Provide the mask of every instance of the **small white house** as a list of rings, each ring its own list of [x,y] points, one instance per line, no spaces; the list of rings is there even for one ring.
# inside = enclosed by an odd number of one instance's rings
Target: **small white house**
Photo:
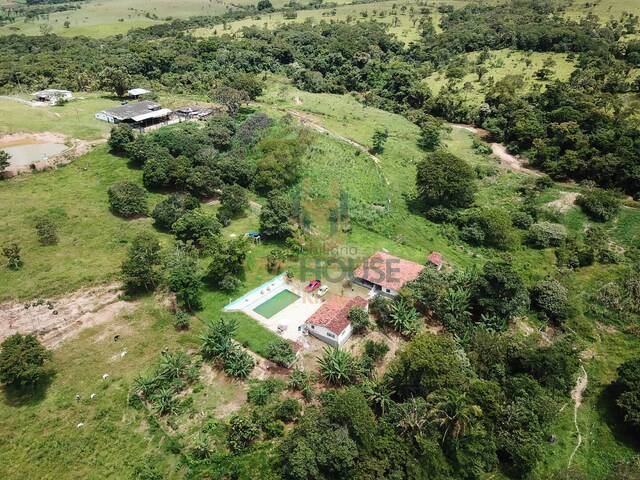
[[[73,98],[72,94],[73,93],[67,90],[51,89],[46,89],[34,93],[33,95],[36,101],[43,102],[49,102],[55,104],[60,100],[69,100]]]
[[[359,307],[367,309],[368,305],[366,300],[360,297],[351,298],[339,296],[332,296],[312,315],[305,322],[306,329],[308,333],[333,346],[342,346],[352,334],[352,326],[347,316],[352,307]]]

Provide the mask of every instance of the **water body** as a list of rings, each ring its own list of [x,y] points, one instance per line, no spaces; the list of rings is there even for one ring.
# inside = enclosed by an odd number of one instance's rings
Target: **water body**
[[[59,143],[25,143],[27,144],[22,144],[3,147],[0,144],[0,150],[4,150],[11,155],[10,162],[11,166],[22,166],[29,165],[36,162],[44,160],[49,157],[59,154],[68,148],[65,144]]]

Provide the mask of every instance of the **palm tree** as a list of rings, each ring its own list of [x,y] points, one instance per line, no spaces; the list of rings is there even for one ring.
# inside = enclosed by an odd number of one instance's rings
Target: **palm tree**
[[[223,367],[224,371],[227,375],[242,379],[247,378],[253,369],[255,365],[253,358],[245,351],[241,347],[234,345],[226,354],[224,358],[224,363]]]
[[[381,415],[385,414],[392,402],[391,398],[395,392],[384,379],[371,378],[373,379],[367,380],[363,383],[363,392],[368,401],[379,411]]]
[[[429,418],[443,431],[442,443],[444,444],[448,436],[454,439],[465,436],[476,420],[483,415],[482,409],[477,405],[470,403],[465,394],[451,390],[445,390],[441,392],[435,392],[429,395],[427,399],[431,405],[429,412]]]
[[[183,352],[178,352],[174,353],[168,352],[163,352],[161,355],[161,360],[158,372],[159,375],[168,380],[175,380],[183,377],[190,362],[189,357]]]
[[[232,348],[233,344],[232,338],[236,328],[236,322],[232,319],[226,320],[222,318],[215,322],[209,321],[207,332],[200,337],[202,341],[201,352],[205,359],[218,359],[222,357]]]
[[[357,376],[357,372],[356,363],[354,357],[348,352],[335,347],[325,347],[322,356],[318,358],[318,362],[322,379],[329,384],[340,386],[355,381]]]
[[[420,397],[412,397],[407,401],[398,405],[399,409],[399,418],[397,424],[400,434],[406,438],[414,439],[419,435],[425,432],[428,422],[428,408],[424,399]]]
[[[409,302],[402,298],[400,298],[394,302],[391,307],[391,323],[394,329],[403,335],[408,336],[412,336],[416,334],[419,328],[418,313],[414,307]]]

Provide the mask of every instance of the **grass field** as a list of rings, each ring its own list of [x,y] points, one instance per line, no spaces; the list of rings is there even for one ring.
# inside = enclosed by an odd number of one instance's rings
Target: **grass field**
[[[49,14],[46,18],[27,21],[21,18],[14,23],[0,27],[0,34],[19,33],[38,36],[41,32],[41,26],[45,25],[55,33],[64,36],[72,36],[83,35],[97,38],[125,33],[133,28],[143,27],[179,18],[186,18],[194,16],[218,16],[237,7],[245,7],[257,3],[252,0],[238,0],[234,1],[218,0],[181,0],[178,5],[172,0],[91,0],[81,3],[81,9]],[[287,2],[283,0],[271,0],[275,8],[281,7]],[[69,28],[64,26],[65,21],[69,22]],[[345,2],[337,0],[338,4]]]
[[[193,35],[206,37],[212,35],[231,34],[235,33],[246,27],[256,27],[268,29],[274,29],[286,24],[306,22],[317,23],[322,22],[347,21],[352,22],[374,20],[388,26],[389,30],[407,43],[418,38],[419,19],[423,16],[418,13],[419,8],[415,2],[405,2],[385,1],[380,2],[361,4],[344,5],[333,8],[302,10],[298,11],[296,19],[285,19],[282,13],[276,13],[262,14],[231,22],[211,28],[198,28],[193,31]],[[400,6],[407,7],[404,11],[400,11]],[[392,11],[398,14],[393,16]]]
[[[167,312],[149,299],[144,301],[133,313],[113,319],[109,324],[86,330],[77,338],[55,352],[53,362],[57,372],[46,391],[27,402],[6,393],[0,404],[0,428],[4,440],[0,453],[0,477],[13,479],[132,478],[134,466],[143,462],[145,458],[151,458],[170,476],[164,478],[180,478],[175,470],[176,458],[162,448],[162,436],[148,424],[143,413],[127,407],[127,395],[133,379],[156,361],[161,349],[166,346],[172,349],[185,349],[183,338],[174,332]],[[211,390],[221,400],[238,395],[236,386],[223,382],[212,382]],[[111,337],[116,333],[121,334],[121,341],[114,343]],[[104,373],[111,375],[107,381],[101,380]],[[122,350],[128,351],[124,358],[119,357]],[[79,403],[75,399],[76,394],[82,395]],[[95,400],[90,400],[91,393],[96,393]]]
[[[21,246],[24,266],[20,271],[12,271],[5,268],[0,269],[0,300],[33,298],[37,296],[66,293],[86,285],[102,283],[113,279],[126,252],[128,242],[141,230],[153,230],[150,219],[127,220],[116,217],[108,209],[107,189],[112,183],[123,180],[130,180],[141,183],[141,171],[128,168],[126,160],[108,154],[104,145],[67,166],[56,170],[22,176],[0,185],[0,202],[3,206],[3,214],[0,220],[0,237],[4,242],[15,241]],[[58,222],[59,243],[51,246],[40,246],[33,224],[35,216],[50,213]],[[150,207],[161,198],[157,195],[150,195]]]
[[[94,114],[101,110],[119,105],[118,101],[102,95],[93,93],[76,93],[76,99],[62,106],[45,106],[31,107],[13,100],[5,99],[0,99],[0,135],[19,132],[43,132],[48,131],[61,133],[78,139],[91,140],[106,136],[112,126],[107,123],[96,121]],[[22,98],[28,99],[28,95],[23,95]]]
[[[573,61],[569,60],[566,54],[516,51],[505,49],[490,51],[491,56],[484,66],[489,70],[483,77],[482,82],[478,82],[478,75],[472,71],[478,56],[477,52],[466,54],[465,59],[467,73],[456,82],[461,86],[465,86],[464,91],[469,101],[477,104],[483,100],[486,93],[491,89],[487,81],[492,78],[495,83],[508,75],[522,75],[527,91],[537,86],[543,88],[546,83],[555,80],[567,80],[574,69]],[[437,94],[448,82],[445,71],[436,71],[425,79],[425,84],[429,86],[433,94]],[[553,66],[549,69],[553,72],[548,79],[544,81],[537,80],[533,74],[542,67],[545,61],[554,61]]]

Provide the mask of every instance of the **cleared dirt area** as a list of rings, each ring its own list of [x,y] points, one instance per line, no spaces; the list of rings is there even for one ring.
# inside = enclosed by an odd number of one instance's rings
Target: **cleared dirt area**
[[[562,192],[560,198],[551,202],[547,203],[546,206],[560,213],[563,213],[569,210],[575,206],[575,202],[578,196],[578,192]]]
[[[66,296],[49,300],[41,299],[25,303],[10,302],[0,305],[0,341],[7,337],[16,333],[35,333],[46,347],[53,348],[75,336],[83,329],[101,324],[108,321],[123,312],[133,308],[134,303],[120,300],[121,291],[119,285],[113,284],[78,291]]]
[[[499,159],[502,166],[509,170],[534,176],[541,176],[540,172],[534,169],[528,168],[526,165],[526,160],[519,156],[510,154],[507,150],[506,146],[502,144],[494,142],[488,142],[494,156]],[[487,142],[491,135],[489,131],[469,125],[461,124],[451,124],[451,127],[465,130],[476,135]]]

